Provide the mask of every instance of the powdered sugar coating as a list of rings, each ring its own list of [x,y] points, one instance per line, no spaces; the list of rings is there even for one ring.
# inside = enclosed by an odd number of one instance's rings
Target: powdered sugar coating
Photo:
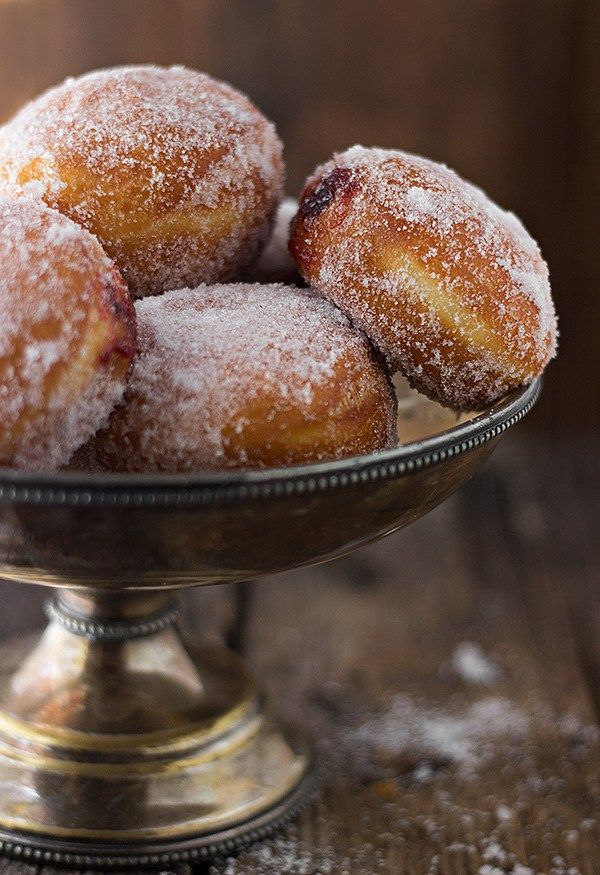
[[[133,369],[124,405],[113,414],[109,428],[96,437],[98,456],[111,469],[177,471],[266,466],[337,457],[384,448],[395,443],[395,399],[387,375],[377,361],[365,336],[353,328],[342,313],[310,291],[279,285],[234,284],[180,290],[159,298],[149,298],[137,303],[140,354]]]
[[[415,387],[436,400],[458,409],[481,408],[539,374],[556,351],[556,319],[550,291],[547,267],[534,240],[515,216],[500,209],[480,190],[443,165],[404,152],[355,146],[318,168],[306,186],[292,231],[291,250],[305,278],[321,293],[339,305],[385,354],[393,368],[401,370]]]
[[[42,203],[19,195],[0,197],[0,420],[0,464],[24,468],[51,469],[67,462],[73,452],[107,421],[113,407],[122,400],[128,367],[135,350],[135,315],[123,281],[93,235]]]
[[[272,233],[258,260],[249,273],[248,278],[255,282],[292,284],[297,285],[304,284],[289,250],[290,224],[298,209],[298,201],[288,197],[281,202],[276,215]]]
[[[25,106],[0,133],[0,178],[29,189],[94,233],[121,270],[134,296],[153,294],[190,284],[231,279],[253,261],[269,232],[270,224],[282,192],[283,175],[282,148],[273,126],[245,96],[228,85],[198,72],[181,67],[131,66],[97,71],[66,81]]]

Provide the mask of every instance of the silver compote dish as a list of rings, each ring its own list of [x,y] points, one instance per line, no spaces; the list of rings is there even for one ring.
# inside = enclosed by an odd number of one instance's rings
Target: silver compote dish
[[[239,581],[333,558],[409,524],[439,504],[474,472],[507,429],[521,419],[536,402],[539,380],[481,414],[461,418],[415,395],[400,401],[400,433],[409,444],[382,453],[286,469],[194,475],[89,475],[73,472],[44,475],[0,469],[0,573],[9,580],[39,583],[56,589],[48,608],[50,623],[40,638],[7,642],[0,652],[0,852],[26,860],[84,867],[153,867],[209,857],[260,837],[294,815],[311,787],[313,767],[309,744],[294,731],[282,731],[241,660],[224,648],[192,647],[177,631],[176,591],[181,587]]]

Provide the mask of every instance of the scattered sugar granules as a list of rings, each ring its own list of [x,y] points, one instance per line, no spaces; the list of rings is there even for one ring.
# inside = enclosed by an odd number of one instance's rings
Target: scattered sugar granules
[[[497,666],[489,660],[480,646],[474,643],[465,641],[460,643],[454,651],[451,662],[453,672],[467,683],[478,685],[488,685],[494,683],[500,677],[500,672]]]

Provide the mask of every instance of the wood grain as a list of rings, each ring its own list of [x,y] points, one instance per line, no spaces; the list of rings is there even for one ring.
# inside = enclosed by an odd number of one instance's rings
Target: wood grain
[[[565,589],[584,605],[593,605],[589,579],[577,577],[578,557],[591,556],[591,522],[577,521],[579,537],[566,567],[555,564],[553,515],[561,510],[563,491],[555,493],[556,504],[546,504],[545,464],[530,475],[532,455],[513,442],[453,500],[410,529],[329,567],[292,573],[254,586],[247,654],[288,717],[309,727],[319,739],[326,772],[320,801],[286,837],[244,854],[234,863],[215,865],[214,873],[301,871],[365,872],[460,873],[519,871],[597,873],[600,862],[598,741],[593,676],[582,666],[580,627],[570,619]],[[466,714],[489,713],[491,753],[471,771],[457,758],[423,746],[423,738],[406,742],[402,708],[409,728],[415,715],[452,734]],[[501,671],[496,681],[479,686],[452,671],[452,655],[464,641],[476,643]],[[378,726],[384,736],[397,731],[398,747],[377,749]],[[508,715],[505,731],[493,732],[496,707]],[[598,638],[598,613],[588,615],[588,632]],[[366,742],[355,728],[365,724],[372,726],[372,738]],[[277,868],[294,860],[306,869]],[[598,672],[597,653],[587,655]]]

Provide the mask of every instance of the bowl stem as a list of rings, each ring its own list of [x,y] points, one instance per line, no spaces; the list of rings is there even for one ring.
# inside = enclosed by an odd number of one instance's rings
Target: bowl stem
[[[232,847],[290,816],[309,785],[310,757],[303,742],[282,732],[264,707],[253,680],[240,659],[224,647],[194,647],[179,633],[177,605],[171,593],[86,590],[62,590],[46,609],[51,622],[39,638],[6,643],[0,650],[0,834],[6,853],[19,846],[53,852],[55,860],[76,852],[83,861],[117,859],[116,865],[139,865],[141,858],[160,851],[160,862],[200,858]]]

